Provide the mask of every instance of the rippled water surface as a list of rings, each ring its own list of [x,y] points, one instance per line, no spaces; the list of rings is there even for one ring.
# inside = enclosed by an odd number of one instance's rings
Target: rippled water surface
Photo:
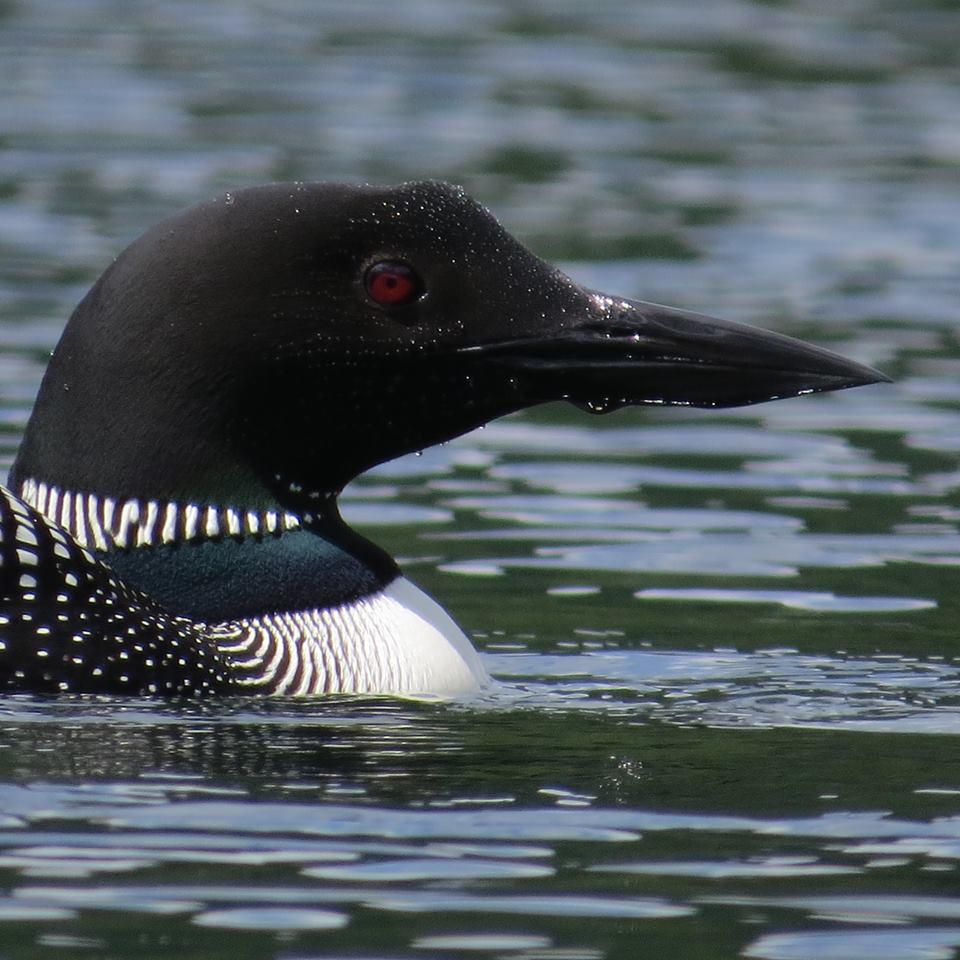
[[[896,384],[718,414],[684,410],[622,411],[601,419],[559,405],[530,412],[371,472],[349,488],[343,510],[453,612],[479,645],[499,684],[480,700],[453,703],[350,699],[182,704],[114,700],[0,700],[0,957],[95,957],[593,960],[642,957],[746,957],[776,960],[952,958],[960,953],[960,466],[960,7],[946,0],[718,2],[405,2],[5,0],[0,12],[0,456],[9,466],[48,354],[72,306],[123,245],[165,214],[224,189],[275,179],[449,179],[463,183],[534,249],[596,288],[689,307],[806,336],[890,372]]]

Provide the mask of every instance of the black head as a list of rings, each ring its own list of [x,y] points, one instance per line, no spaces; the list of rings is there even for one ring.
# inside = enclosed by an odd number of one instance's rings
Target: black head
[[[154,227],[124,251],[77,307],[50,362],[14,471],[15,483],[30,476],[67,489],[112,496],[213,502],[254,508],[278,501],[295,508],[310,493],[336,493],[355,475],[380,462],[460,434],[499,415],[560,397],[600,410],[635,403],[733,405],[878,381],[882,375],[823,350],[759,330],[587,291],[529,252],[460,189],[429,181],[390,188],[336,184],[277,184],[239,191],[196,206]]]

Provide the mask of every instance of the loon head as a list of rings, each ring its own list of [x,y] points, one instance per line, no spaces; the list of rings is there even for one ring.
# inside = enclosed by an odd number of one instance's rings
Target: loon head
[[[246,510],[278,505],[298,512],[331,500],[352,477],[385,460],[452,438],[501,415],[550,400],[565,399],[598,412],[629,404],[737,405],[879,381],[883,375],[825,350],[754,328],[587,290],[527,250],[461,189],[433,181],[389,188],[329,183],[276,184],[238,191],[188,209],[150,229],[119,256],[76,309],[51,359],[12,474],[14,482],[33,477],[66,490],[97,492],[103,496],[229,504]]]
[[[528,251],[460,189],[425,181],[391,188],[337,184],[275,184],[227,194],[168,219],[128,246],[79,304],[53,354],[11,476],[15,492],[0,490],[0,689],[102,692],[172,692],[245,689],[277,693],[358,692],[453,692],[481,687],[486,673],[468,641],[442,610],[401,578],[393,559],[349,529],[337,515],[336,495],[357,473],[393,457],[453,438],[500,415],[561,398],[598,413],[628,404],[737,405],[879,381],[883,375],[827,351],[772,333],[585,289]]]

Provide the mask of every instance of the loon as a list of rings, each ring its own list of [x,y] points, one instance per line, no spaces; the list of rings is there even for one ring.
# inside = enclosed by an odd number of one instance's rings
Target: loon
[[[178,696],[211,693],[310,695],[323,693],[456,694],[481,689],[489,679],[473,646],[442,608],[402,577],[395,560],[347,526],[338,513],[337,494],[358,474],[389,459],[445,441],[505,414],[561,398],[595,413],[637,403],[724,407],[878,382],[883,374],[815,346],[760,329],[585,289],[526,249],[460,188],[429,180],[390,187],[336,183],[276,183],[224,194],[156,224],[117,257],[74,311],[47,368],[0,506],[0,691]]]

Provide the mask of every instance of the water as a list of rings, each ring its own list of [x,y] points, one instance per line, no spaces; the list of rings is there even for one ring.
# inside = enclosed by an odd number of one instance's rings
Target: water
[[[957,5],[943,0],[671,3],[337,2],[7,0],[0,14],[0,457],[9,465],[50,348],[72,306],[121,246],[163,215],[222,190],[278,178],[399,180],[430,175],[462,182],[532,246],[596,288],[686,306],[810,337],[895,375],[897,384],[716,414],[682,410],[623,411],[601,418],[553,405],[376,470],[350,487],[343,512],[391,552],[472,633],[499,685],[471,702],[401,702],[387,699],[166,704],[147,701],[8,698],[0,702],[0,957],[95,957],[597,960],[601,958],[739,956],[766,960],[951,958],[960,952],[960,657],[956,584],[960,562],[960,109]]]

